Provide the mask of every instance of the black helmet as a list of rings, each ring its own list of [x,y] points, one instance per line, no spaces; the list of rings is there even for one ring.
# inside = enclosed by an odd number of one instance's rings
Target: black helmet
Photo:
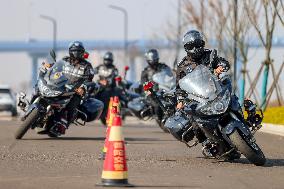
[[[145,57],[148,64],[150,65],[154,65],[154,64],[159,62],[159,54],[157,50],[155,49],[150,49],[149,51],[145,53]]]
[[[189,56],[194,59],[197,59],[201,57],[204,51],[204,49],[205,41],[203,36],[199,31],[195,30],[190,30],[184,35],[183,40],[183,44],[184,48],[188,55]]]
[[[112,65],[113,63],[114,58],[112,52],[106,52],[103,58],[103,61],[105,65]]]
[[[83,58],[85,50],[85,49],[82,42],[78,41],[74,41],[70,43],[69,46],[69,53],[70,57],[74,58],[79,59]]]

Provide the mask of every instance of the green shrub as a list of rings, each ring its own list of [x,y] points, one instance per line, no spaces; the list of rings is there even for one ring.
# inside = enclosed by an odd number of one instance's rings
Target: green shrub
[[[264,113],[264,118],[263,122],[265,123],[280,124],[284,125],[284,108],[283,106],[281,107],[268,107]]]

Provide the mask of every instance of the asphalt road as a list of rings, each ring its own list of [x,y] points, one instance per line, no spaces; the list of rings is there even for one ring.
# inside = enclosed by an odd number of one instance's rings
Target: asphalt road
[[[257,142],[262,148],[267,158],[267,164],[263,167],[257,167],[251,164],[243,157],[239,160],[235,162],[225,162],[208,159],[204,159],[201,153],[201,146],[197,146],[191,149],[189,149],[183,144],[175,140],[171,135],[163,133],[153,122],[144,122],[133,120],[126,120],[124,124],[124,135],[127,142],[126,149],[128,160],[128,166],[129,182],[139,188],[216,188],[236,189],[252,188],[262,189],[275,188],[284,189],[284,137],[268,134],[260,133],[256,135]],[[87,189],[100,188],[94,185],[100,182],[103,162],[97,159],[103,145],[105,129],[99,122],[91,123],[84,127],[71,126],[66,135],[57,139],[52,139],[46,136],[38,135],[33,131],[29,131],[22,140],[15,141],[13,137],[15,131],[19,125],[21,121],[0,117],[0,189],[34,189],[49,188],[57,189],[71,189],[76,188]]]

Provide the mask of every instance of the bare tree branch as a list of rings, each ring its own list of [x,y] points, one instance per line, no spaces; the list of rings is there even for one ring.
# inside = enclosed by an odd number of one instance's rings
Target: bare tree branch
[[[246,11],[248,17],[251,23],[254,27],[257,32],[258,35],[261,42],[262,42],[263,46],[266,46],[266,43],[259,27],[258,21],[257,20],[259,13],[260,12],[255,10],[257,10],[257,2],[259,1],[255,0],[254,1],[253,5],[252,2],[251,4],[252,0],[244,0],[244,7]],[[249,5],[248,3],[249,1]]]
[[[284,6],[282,0],[279,0],[280,6],[278,10],[277,3],[279,1],[275,0],[272,0],[273,4],[274,7],[278,17],[282,25],[284,26],[284,20],[281,16],[280,9],[282,10],[282,16],[284,12]]]

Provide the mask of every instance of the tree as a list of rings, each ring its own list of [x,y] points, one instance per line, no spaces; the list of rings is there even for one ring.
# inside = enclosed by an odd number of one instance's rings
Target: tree
[[[226,56],[226,58],[230,59],[232,58],[229,49],[233,49],[231,47],[227,48],[232,44],[229,44],[226,35],[225,30],[230,12],[229,8],[227,3],[224,4],[222,0],[202,0],[198,1],[198,6],[190,0],[183,0],[183,27],[187,27],[191,25],[195,27],[204,34],[206,40],[208,45],[215,46],[218,48],[219,52],[221,52],[223,56]],[[217,44],[213,44],[213,42],[216,43]]]
[[[245,18],[247,17],[242,3],[239,3],[235,4],[235,2],[229,0],[228,5],[228,9],[232,13],[228,15],[228,23],[226,26],[227,37],[230,39],[235,38],[236,42],[237,50],[237,55],[238,59],[242,64],[241,73],[240,78],[241,76],[241,82],[239,94],[240,102],[243,103],[244,98],[245,94],[246,80],[247,78],[250,84],[250,77],[248,73],[247,66],[249,60],[248,56],[249,42],[250,37],[251,25],[249,21]],[[234,9],[235,7],[237,12],[236,15],[237,16],[235,19]],[[257,101],[256,95],[254,93],[255,99]],[[232,52],[230,53],[233,53],[233,49]]]
[[[225,3],[221,0],[204,0],[198,1],[198,6],[190,0],[184,0],[183,3],[184,10],[183,13],[183,21],[184,25],[193,25],[207,36],[207,40],[209,44],[213,41],[216,43],[210,45],[217,47],[219,52],[224,56],[231,62],[233,62],[234,54],[234,46],[233,41],[235,33],[234,22],[235,22],[234,13],[234,1],[226,1]],[[237,32],[236,40],[238,52],[238,56],[239,60],[243,63],[243,69],[242,67],[243,74],[241,90],[241,101],[244,97],[245,81],[246,75],[248,75],[246,67],[248,62],[249,34],[250,29],[251,31],[251,25],[247,19],[243,5],[244,4],[240,4],[237,10],[238,20],[236,24],[236,34]]]
[[[284,5],[283,0],[274,0],[272,2],[278,17],[282,25],[284,26],[284,18],[280,15],[283,15],[284,13]],[[277,2],[279,1],[279,3]]]
[[[261,42],[261,43],[265,49],[265,59],[263,63],[264,68],[262,88],[262,97],[261,108],[265,108],[266,104],[267,90],[269,71],[270,68],[272,63],[271,55],[272,41],[274,32],[277,13],[276,9],[273,9],[273,7],[277,7],[278,3],[278,0],[272,0],[274,1],[266,0],[243,0],[245,10],[250,22],[256,31],[258,37]],[[264,32],[261,30],[262,26],[260,20],[263,17],[258,16],[262,13],[264,13]]]

